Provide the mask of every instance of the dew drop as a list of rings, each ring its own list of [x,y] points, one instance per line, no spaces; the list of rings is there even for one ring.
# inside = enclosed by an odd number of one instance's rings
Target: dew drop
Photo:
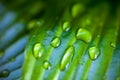
[[[0,72],[0,77],[4,77],[4,78],[9,76],[10,72],[10,71],[6,69]]]
[[[69,31],[71,27],[69,22],[67,21],[63,23],[63,28],[62,26],[63,30],[64,31]]]
[[[115,43],[112,42],[110,43],[111,47],[115,48],[116,47]]]
[[[85,8],[83,4],[78,3],[74,5],[73,6],[71,12],[73,18],[77,17],[77,16],[85,10]]]
[[[66,66],[67,67],[71,60],[74,54],[74,48],[75,47],[71,46],[70,47],[69,46],[67,50],[66,50],[64,55],[60,63],[60,70],[63,70],[61,71],[65,70]]]
[[[81,28],[79,28],[76,35],[76,38],[82,40],[87,43],[91,42],[92,38],[92,36],[90,32],[85,29]]]
[[[45,60],[43,63],[44,70],[45,69],[51,70],[49,69],[51,69],[51,65],[50,62],[49,62]]]
[[[95,60],[97,59],[100,54],[100,50],[96,47],[92,47],[90,48],[89,49],[89,55],[90,59]]]
[[[59,46],[61,42],[59,38],[57,37],[53,38],[53,40],[51,42],[51,46],[55,48]]]
[[[45,50],[45,48],[41,43],[37,43],[34,45],[33,52],[33,56],[36,58],[40,58],[43,54]]]

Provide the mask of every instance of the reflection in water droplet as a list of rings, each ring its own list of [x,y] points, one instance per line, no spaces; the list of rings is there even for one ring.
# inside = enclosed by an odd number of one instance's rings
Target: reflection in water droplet
[[[91,42],[92,38],[92,36],[90,32],[85,29],[81,28],[79,28],[76,35],[76,38],[82,40],[87,43]]]
[[[1,58],[4,54],[4,50],[0,49],[0,56]]]
[[[84,5],[79,3],[75,4],[72,8],[71,13],[73,18],[74,18],[81,14],[85,9]]]
[[[0,77],[4,77],[4,78],[9,76],[10,72],[10,71],[6,69],[0,72]]]
[[[43,54],[45,50],[45,47],[40,43],[36,43],[33,48],[33,56],[36,58],[40,58]]]
[[[116,44],[112,42],[110,43],[111,47],[115,48],[116,46]]]
[[[48,69],[48,71],[51,67],[51,66],[50,62],[46,61],[44,61],[43,64],[44,69]]]
[[[90,59],[95,60],[97,59],[100,54],[100,50],[96,47],[92,47],[90,48],[89,49],[89,55]]]
[[[61,42],[59,38],[57,37],[53,38],[53,40],[51,42],[51,46],[53,46],[55,48],[59,46]]]
[[[71,27],[69,22],[67,21],[63,23],[63,28],[62,26],[63,30],[64,31],[69,31],[69,30]]]
[[[60,70],[65,70],[65,69],[67,66],[67,64],[68,66],[74,54],[74,48],[75,47],[71,46],[69,47],[68,48],[65,53],[60,63]]]

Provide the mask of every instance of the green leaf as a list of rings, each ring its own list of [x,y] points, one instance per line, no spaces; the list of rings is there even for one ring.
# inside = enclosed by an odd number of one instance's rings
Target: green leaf
[[[71,7],[67,6],[61,18],[57,21],[54,20],[54,16],[52,16],[48,23],[43,26],[45,27],[40,27],[35,31],[37,32],[33,33],[26,48],[26,55],[24,65],[23,67],[22,80],[88,80],[104,80],[102,79],[109,80],[119,78],[119,72],[114,72],[114,78],[110,78],[113,76],[109,76],[112,74],[111,69],[111,65],[114,66],[111,63],[112,60],[114,55],[113,53],[116,47],[112,47],[111,43],[115,45],[117,41],[117,37],[119,33],[119,25],[117,17],[113,16],[113,14],[110,14],[110,9],[108,4],[104,3],[105,4],[100,4],[89,8],[87,12],[83,15],[82,13],[78,16],[75,18],[70,17],[69,8]],[[33,51],[34,45],[38,42],[44,45],[45,49],[46,50],[42,53],[42,57],[36,59],[33,54],[34,54],[34,49]],[[58,40],[54,42],[55,41],[51,41],[56,37],[60,39],[60,44],[57,48],[50,44],[55,44],[53,45],[57,44]],[[79,38],[76,38],[76,34],[77,35],[79,31],[77,29],[82,28],[85,33],[81,33],[79,34]],[[93,58],[93,53],[98,55],[95,59],[91,59],[92,56]],[[93,46],[95,50],[97,46],[97,52],[96,50],[91,52]],[[66,26],[70,27],[67,31],[63,29],[66,28]],[[117,67],[113,70],[119,69],[119,63],[118,63]],[[45,68],[45,67],[50,65],[50,69]],[[46,66],[45,66],[44,62],[47,61]],[[38,54],[39,52],[41,50],[38,50]],[[51,34],[47,33],[50,32]],[[84,16],[80,16],[80,15],[82,15]],[[91,39],[90,40],[90,41],[87,40]],[[120,54],[118,53],[117,53],[115,54]]]

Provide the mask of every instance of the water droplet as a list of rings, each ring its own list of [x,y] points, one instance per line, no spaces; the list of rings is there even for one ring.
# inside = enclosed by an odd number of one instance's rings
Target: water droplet
[[[97,59],[100,54],[100,50],[96,47],[92,47],[90,48],[89,49],[89,55],[90,59],[95,60]]]
[[[81,14],[85,9],[84,5],[79,3],[78,3],[74,5],[73,6],[71,12],[72,10],[71,14],[72,12],[72,17],[74,18]]]
[[[120,77],[117,77],[116,80],[120,80]]]
[[[6,69],[0,72],[0,77],[8,77],[10,73],[10,71]]]
[[[116,47],[115,43],[112,42],[110,43],[111,47],[115,48]]]
[[[53,38],[53,40],[51,42],[51,46],[55,47],[55,48],[59,46],[61,42],[59,38],[57,37]]]
[[[0,49],[0,57],[2,57],[4,53],[4,50]]]
[[[63,23],[63,28],[62,26],[63,30],[64,31],[69,31],[70,27],[70,23],[67,21]]]
[[[41,43],[37,43],[34,45],[33,52],[33,56],[36,58],[40,58],[43,54],[45,50],[45,48]]]
[[[43,66],[44,68],[49,70],[51,67],[51,66],[50,62],[49,62],[45,60],[43,63]]]
[[[82,40],[87,43],[91,42],[92,38],[92,36],[90,32],[85,29],[81,28],[79,28],[76,35],[76,38]]]
[[[64,70],[70,62],[74,54],[74,48],[75,47],[72,46],[68,47],[68,48],[65,53],[60,63],[60,70]]]

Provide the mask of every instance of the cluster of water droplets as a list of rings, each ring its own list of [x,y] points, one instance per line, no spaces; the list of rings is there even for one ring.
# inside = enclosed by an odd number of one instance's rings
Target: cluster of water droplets
[[[64,70],[66,67],[70,62],[72,58],[75,51],[74,46],[69,46],[65,52],[61,60],[60,65],[60,70]],[[83,28],[79,28],[77,31],[75,38],[79,40],[81,40],[85,42],[86,43],[90,43],[92,39],[92,37],[91,33],[87,30]],[[33,55],[35,58],[39,58],[42,57],[43,53],[44,55],[45,49],[44,45],[40,43],[36,43],[34,46],[33,51]],[[100,51],[99,49],[95,47],[91,47],[89,50],[89,57],[93,60],[97,59],[98,55],[99,55]],[[56,48],[60,46],[61,42],[60,38],[59,37],[55,37],[51,40],[51,44],[50,42],[51,47]],[[70,30],[71,26],[70,27],[70,22],[67,21],[63,23],[62,30],[67,32],[68,31]],[[45,69],[50,69],[51,65],[51,63],[47,61],[44,61],[43,66]]]

